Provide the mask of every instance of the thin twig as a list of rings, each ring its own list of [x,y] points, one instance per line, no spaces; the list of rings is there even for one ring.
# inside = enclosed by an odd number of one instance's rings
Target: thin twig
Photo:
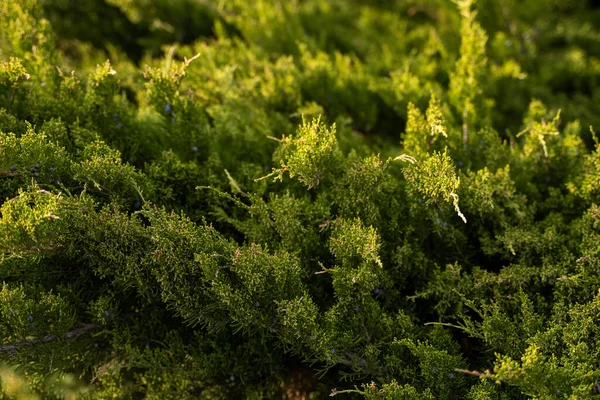
[[[0,351],[7,351],[9,352],[14,351],[20,348],[38,344],[43,344],[60,341],[62,339],[55,335],[48,335],[43,338],[37,339],[30,339],[26,341],[17,343],[8,344],[0,347]],[[75,339],[83,335],[99,329],[103,328],[103,325],[95,324],[84,324],[82,327],[71,330],[64,335],[64,339]],[[146,309],[141,311],[133,311],[125,314],[120,317],[119,320],[126,320],[149,311],[157,310],[157,306],[151,306]]]
[[[482,378],[490,378],[492,375],[490,371],[488,370],[484,371],[483,373],[478,371],[474,371],[463,369],[456,368],[458,369],[453,370],[460,373],[463,373],[475,376]]]
[[[23,342],[8,344],[9,345],[0,346],[0,351],[4,351],[11,352],[21,348],[38,344],[44,344],[53,342],[57,342],[61,340],[57,335],[48,335],[43,338],[37,339],[31,339]],[[68,332],[64,335],[64,339],[75,339],[82,335],[101,328],[101,325],[93,324],[86,324],[81,327]]]
[[[33,192],[24,192],[6,201],[7,203],[15,201],[27,194],[31,193]],[[52,195],[52,193],[48,191],[41,189],[37,190],[33,193],[39,193],[48,195]]]

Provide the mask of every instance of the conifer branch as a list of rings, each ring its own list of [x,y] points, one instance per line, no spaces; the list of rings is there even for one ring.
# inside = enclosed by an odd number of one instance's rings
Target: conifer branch
[[[427,326],[432,325],[436,325],[450,327],[458,329],[465,331],[466,329],[464,326],[452,324],[451,323],[435,322],[428,322],[423,325]]]
[[[224,171],[227,177],[232,188],[236,193],[245,195],[245,194],[237,182],[231,175],[227,169],[224,169]]]
[[[249,206],[245,204],[241,201],[235,197],[228,193],[222,191],[214,187],[210,186],[198,186],[195,188],[196,190],[205,189],[212,190],[220,196],[225,198],[233,202],[238,206],[242,207],[243,208],[249,208]],[[243,192],[240,193],[243,194]]]
[[[275,180],[279,179],[280,180],[282,179],[283,173],[287,170],[284,168],[280,169],[276,169],[274,168],[272,172],[266,175],[259,178],[254,179],[254,182],[258,182],[269,178],[275,176]]]
[[[354,393],[363,394],[362,390],[361,392],[355,385],[355,389],[353,389],[339,390],[335,388],[333,389],[332,390],[329,396],[332,397],[333,397],[340,394],[345,394]]]

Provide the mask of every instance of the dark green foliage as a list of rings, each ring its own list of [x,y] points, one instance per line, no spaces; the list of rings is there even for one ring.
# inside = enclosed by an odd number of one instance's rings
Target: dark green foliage
[[[596,133],[600,112],[600,9],[590,2],[492,0],[428,1],[324,0],[283,1],[7,0],[0,2],[0,389],[2,398],[180,399],[279,398],[456,399],[600,399],[600,144]]]

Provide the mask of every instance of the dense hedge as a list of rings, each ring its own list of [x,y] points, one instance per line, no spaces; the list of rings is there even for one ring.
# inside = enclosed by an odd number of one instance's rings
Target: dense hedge
[[[4,0],[0,2],[0,275],[0,349],[2,398],[114,398],[185,399],[268,398],[467,399],[600,399],[600,143],[592,128],[600,125],[600,12],[592,1],[524,0],[404,0],[177,0]]]

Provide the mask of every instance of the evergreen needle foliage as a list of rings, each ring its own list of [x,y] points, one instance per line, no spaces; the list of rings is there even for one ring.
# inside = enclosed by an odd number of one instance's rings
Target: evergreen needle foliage
[[[375,400],[418,399],[600,399],[600,143],[592,127],[600,127],[600,10],[593,1],[518,0],[403,0],[255,0],[2,0],[0,12],[0,398],[5,399],[318,399],[332,397]]]

